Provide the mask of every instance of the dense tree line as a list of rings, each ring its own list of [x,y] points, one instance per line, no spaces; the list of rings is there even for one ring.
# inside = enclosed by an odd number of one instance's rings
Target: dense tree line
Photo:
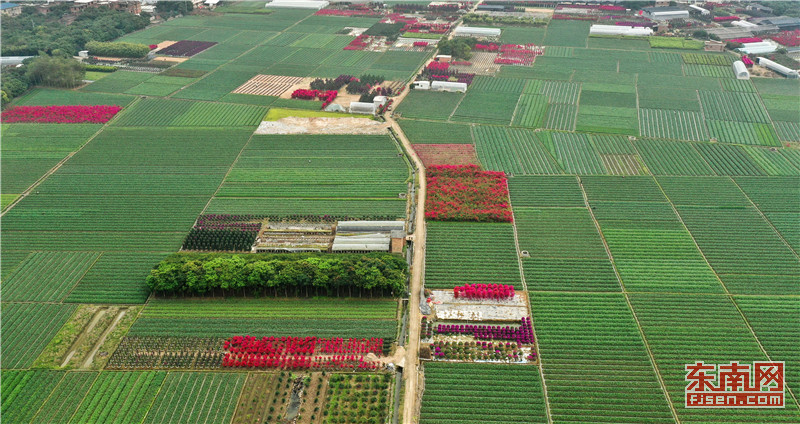
[[[188,294],[225,293],[291,295],[381,296],[388,295],[397,296],[405,292],[408,269],[406,262],[401,257],[387,253],[353,254],[276,254],[178,253],[172,255],[154,267],[145,281],[151,290],[162,293]]]
[[[176,1],[169,0],[165,1],[158,1],[156,4],[156,11],[158,15],[164,18],[180,15],[185,15],[193,10],[193,3],[190,1]]]
[[[73,88],[81,84],[84,78],[86,69],[80,62],[68,55],[56,50],[52,56],[43,52],[38,57],[26,59],[21,67],[5,67],[2,71],[0,90],[3,105],[26,92],[31,86],[38,85],[63,88]]]
[[[90,55],[103,56],[133,58],[140,58],[146,56],[150,50],[149,45],[124,42],[109,42],[91,41],[86,43],[85,47],[88,51]]]
[[[476,38],[470,37],[459,37],[457,38],[440,40],[437,46],[440,54],[453,56],[454,59],[460,59],[467,60],[471,58],[472,54],[472,49],[478,41]]]
[[[69,24],[65,26],[64,21],[69,13],[69,6],[65,4],[55,4],[50,7],[48,15],[38,13],[35,7],[25,6],[20,15],[15,17],[3,16],[3,29],[0,35],[3,56],[21,56],[36,55],[41,51],[51,53],[56,50],[75,56],[89,41],[109,41],[131,32],[145,28],[149,23],[150,16],[144,12],[139,16],[122,11],[117,11],[104,7],[86,8]]]

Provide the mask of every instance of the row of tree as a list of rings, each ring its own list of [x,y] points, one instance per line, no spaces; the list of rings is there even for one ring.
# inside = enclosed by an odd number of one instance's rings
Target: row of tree
[[[105,56],[125,58],[138,58],[145,57],[150,50],[149,46],[144,44],[131,43],[127,42],[111,42],[89,41],[85,46],[90,55],[99,56]]]
[[[151,290],[161,293],[205,294],[221,291],[225,293],[271,293],[277,295],[304,295],[316,294],[344,296],[362,295],[379,296],[391,295],[398,296],[405,292],[408,269],[407,264],[401,257],[387,253],[352,254],[243,254],[211,253],[207,254],[187,253],[178,253],[172,255],[154,267],[145,281]]]
[[[30,86],[37,85],[65,88],[73,88],[81,85],[85,75],[85,67],[80,62],[68,55],[56,51],[52,56],[42,52],[39,56],[25,60],[22,67],[7,67],[2,70],[0,87],[3,105],[26,92]]]

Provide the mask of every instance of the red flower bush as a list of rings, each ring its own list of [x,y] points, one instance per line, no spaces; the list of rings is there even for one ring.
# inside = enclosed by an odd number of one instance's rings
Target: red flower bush
[[[454,287],[454,298],[481,299],[496,299],[494,300],[514,298],[515,291],[512,285],[492,284],[466,284],[463,286],[458,286]]]
[[[338,90],[333,90],[323,91],[319,90],[297,89],[291,95],[291,99],[310,100],[318,99],[323,101],[321,109],[323,109],[329,105],[338,95]]]
[[[154,49],[158,48],[158,45],[154,44],[150,44],[149,46],[150,50],[154,50]]]
[[[429,43],[424,41],[417,41],[413,42],[413,47],[427,47]]]
[[[779,34],[768,37],[784,46],[789,47],[793,47],[800,46],[800,30],[796,30],[792,31],[784,31],[779,33]]]
[[[735,21],[741,19],[737,16],[717,16],[719,17],[715,17],[712,19],[716,22],[720,22]]]
[[[726,40],[729,42],[734,43],[745,43],[762,42],[763,40],[762,38],[756,37],[745,37],[743,38],[738,38]]]
[[[10,109],[2,113],[2,122],[7,123],[27,122],[40,123],[106,123],[116,114],[122,109],[122,107],[113,105],[98,105],[94,106],[72,105],[66,106],[18,106]]]
[[[322,339],[314,337],[268,337],[258,338],[251,336],[236,336],[224,341],[225,354],[222,365],[226,367],[305,369],[357,369],[374,370],[380,367],[379,362],[365,360],[364,355],[371,353],[382,355],[384,340],[380,338],[362,339],[344,339],[340,338]]]
[[[482,171],[478,165],[470,165],[435,165],[427,167],[427,183],[426,218],[431,220],[450,221],[509,222],[514,221],[508,200],[508,189],[507,180],[503,172]]]
[[[433,61],[428,64],[426,68],[433,71],[444,71],[448,70],[450,66],[450,62],[439,62]]]

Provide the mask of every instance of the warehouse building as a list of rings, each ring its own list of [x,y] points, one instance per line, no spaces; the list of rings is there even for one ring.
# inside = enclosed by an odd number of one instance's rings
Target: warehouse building
[[[590,35],[613,35],[636,36],[648,36],[653,34],[653,30],[648,27],[639,27],[615,25],[599,25],[597,24],[590,27]]]
[[[496,38],[500,37],[501,33],[501,29],[497,28],[474,27],[460,26],[454,30],[454,36],[470,37],[483,38]]]
[[[682,19],[689,18],[689,13],[687,10],[676,7],[671,6],[667,7],[653,7],[643,8],[640,13],[642,15],[653,20],[663,20]]]
[[[308,9],[319,10],[324,8],[329,5],[329,1],[305,0],[274,0],[271,2],[266,4],[266,8],[291,8]]]
[[[336,233],[331,248],[332,253],[357,253],[379,251],[397,253],[401,253],[405,240],[405,225],[403,221],[338,221],[336,229]]]

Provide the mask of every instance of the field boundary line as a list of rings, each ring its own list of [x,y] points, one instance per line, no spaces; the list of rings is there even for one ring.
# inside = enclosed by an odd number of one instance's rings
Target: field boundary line
[[[783,235],[753,201],[735,180],[732,176],[728,176],[728,177],[745,197],[749,200],[748,201],[758,213],[761,218],[765,221],[781,240],[784,244],[794,255],[800,261],[800,256],[795,250],[788,242]]]
[[[118,113],[103,125],[99,129],[74,151],[71,152],[32,184],[25,190],[10,204],[0,213],[0,217],[2,217],[22,200],[29,195],[32,191],[53,174],[65,163],[92,141],[100,134],[119,116],[125,113],[127,109],[131,107],[139,101],[141,97],[136,97],[129,105],[124,107],[121,112]]]
[[[702,250],[691,232],[686,225],[683,219],[678,212],[676,207],[663,189],[663,188],[657,180],[655,181],[662,193],[667,199],[671,207],[684,228],[689,234],[695,246],[707,265],[711,270],[719,282],[728,298],[735,308],[753,337],[762,353],[772,362],[772,359],[766,350],[738,304],[736,303],[734,295],[732,295],[725,284],[711,265],[706,256]],[[798,407],[800,403],[788,385],[784,386],[795,402]],[[727,177],[732,180],[734,178]],[[768,224],[772,227],[771,223]]]
[[[626,302],[641,337],[644,346],[649,357],[652,368],[657,378],[668,406],[676,423],[681,423],[663,377],[656,363],[656,360],[637,315],[630,301],[629,294],[626,290],[625,286],[618,269],[609,246],[590,204],[582,182],[578,175],[578,181],[584,200],[585,206],[589,212],[599,234],[608,256]]]
[[[249,137],[247,141],[243,146],[238,154],[229,167],[218,186],[210,197],[206,204],[198,216],[205,214],[206,211],[212,201],[216,196],[237,163],[244,151],[252,140],[252,139],[255,134],[255,130]],[[194,225],[197,221],[197,217],[193,224]]]
[[[50,392],[50,393],[44,400],[36,411],[34,415],[31,417],[29,422],[34,422],[34,420],[42,411],[43,407],[56,391],[55,389],[59,387],[66,377],[67,373],[65,372],[57,383]],[[82,401],[84,399],[81,399],[81,403]]]

